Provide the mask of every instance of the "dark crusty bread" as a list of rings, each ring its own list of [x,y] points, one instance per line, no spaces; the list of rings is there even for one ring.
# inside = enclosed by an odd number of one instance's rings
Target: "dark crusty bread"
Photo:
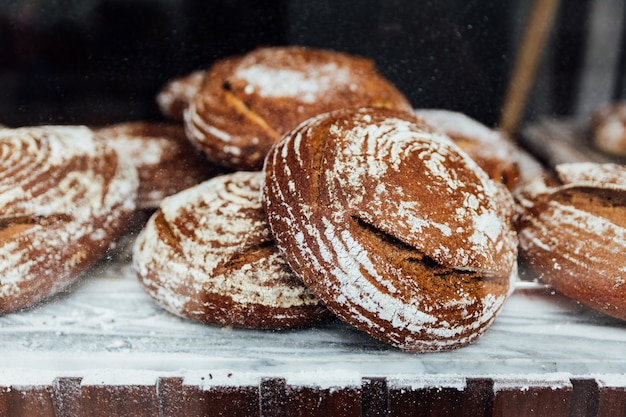
[[[204,81],[185,112],[185,123],[189,138],[208,154],[211,159],[233,169],[254,170],[261,169],[265,155],[273,143],[277,142],[283,134],[302,121],[320,113],[347,107],[373,106],[412,111],[410,103],[388,80],[378,73],[372,61],[342,53],[302,47],[278,47],[274,48],[259,48],[243,56],[228,58],[218,62],[208,70]]]
[[[292,268],[310,289],[338,317],[378,339],[409,351],[428,351],[455,348],[473,342],[487,330],[510,293],[511,283],[516,277],[517,238],[512,223],[513,202],[510,194],[503,185],[496,183],[447,137],[410,114],[380,109],[340,110],[321,115],[304,122],[285,136],[268,154],[265,165],[265,180],[262,190],[263,202],[275,240]]]
[[[558,178],[540,177],[525,187],[524,200],[525,211],[517,219],[519,234],[521,259],[539,274],[540,278],[558,291],[590,307],[609,315],[626,320],[626,168],[622,165],[586,163],[561,164],[556,167]]]
[[[159,305],[179,316],[208,323],[236,327],[278,329],[307,325],[329,317],[329,313],[291,271],[274,244],[261,205],[259,192],[262,176],[260,172],[241,171],[216,177],[163,200],[160,210],[154,214],[136,240],[133,253],[133,264],[138,277],[146,291]]]
[[[123,232],[134,211],[138,180],[135,168],[114,151],[95,140],[93,132],[86,127],[70,126],[44,126],[25,128],[0,130],[0,314],[32,305],[60,291],[76,279],[81,273],[100,259]]]
[[[97,136],[130,160],[138,171],[140,182],[138,193],[138,208],[150,210],[156,209],[163,198],[199,183],[221,172],[220,168],[210,161],[188,141],[182,125],[170,123],[139,121],[121,123],[104,127],[97,130]]]

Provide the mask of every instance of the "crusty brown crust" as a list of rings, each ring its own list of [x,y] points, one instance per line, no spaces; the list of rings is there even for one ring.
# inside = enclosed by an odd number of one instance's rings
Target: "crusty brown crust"
[[[39,127],[0,130],[0,314],[32,305],[60,291],[78,278],[81,273],[100,259],[123,232],[134,211],[138,180],[136,171],[125,159],[119,158],[115,151],[96,141],[91,130],[85,127],[69,126],[45,126]]]
[[[455,348],[472,342],[485,332],[506,299],[516,276],[516,236],[512,226],[513,200],[505,187],[493,181],[448,138],[409,114],[379,109],[341,110],[321,115],[300,124],[273,147],[266,160],[263,202],[274,237],[292,268],[312,291],[339,317],[376,338],[408,351],[425,351]]]
[[[422,119],[447,135],[462,149],[470,155],[477,163],[493,180],[503,183],[512,191],[516,186],[520,175],[520,168],[518,158],[519,150],[505,133],[488,127],[464,114],[459,112],[437,109],[417,109],[416,114]]]
[[[626,169],[622,166],[612,164],[572,163],[557,166],[558,178],[547,177],[538,179],[527,187],[525,211],[519,218],[518,223],[521,259],[540,275],[541,279],[560,292],[592,308],[611,316],[626,320],[626,274],[624,270],[626,263]]]
[[[183,117],[184,111],[188,106],[193,97],[202,83],[205,74],[205,70],[197,70],[185,75],[168,81],[162,88],[157,95],[156,100],[158,106],[162,114],[168,118],[178,121],[182,121]]]
[[[205,151],[211,159],[233,169],[257,170],[262,168],[263,160],[271,145],[279,140],[282,135],[302,121],[321,113],[345,107],[373,106],[412,111],[409,102],[391,83],[378,73],[370,60],[341,53],[302,47],[284,47],[280,48],[260,48],[240,57],[228,58],[218,62],[208,71],[203,83],[185,113],[185,124],[189,138]]]
[[[626,102],[614,102],[605,105],[594,110],[590,116],[589,123],[589,133],[591,144],[597,149],[610,155],[621,157],[626,157]]]
[[[97,129],[97,137],[103,140],[131,161],[138,171],[140,182],[138,194],[138,209],[155,210],[163,198],[188,188],[218,174],[222,170],[209,160],[188,141],[182,125],[170,123],[140,121],[120,123]]]
[[[133,264],[138,277],[146,291],[159,305],[179,316],[208,323],[236,327],[276,329],[303,326],[328,318],[330,314],[291,271],[274,244],[261,205],[259,194],[262,173],[241,171],[216,177],[164,200],[159,211],[155,213],[136,240],[133,253]]]

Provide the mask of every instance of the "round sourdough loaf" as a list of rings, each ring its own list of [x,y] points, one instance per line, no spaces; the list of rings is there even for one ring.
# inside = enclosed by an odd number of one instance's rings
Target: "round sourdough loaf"
[[[405,113],[379,109],[338,110],[307,120],[289,133],[269,152],[265,164],[265,177],[262,196],[269,223],[277,244],[292,268],[310,289],[338,317],[378,339],[408,351],[430,351],[456,348],[473,342],[487,330],[510,293],[516,274],[517,239],[512,224],[513,202],[510,194],[503,185],[496,183],[447,137],[434,131],[430,126]]]
[[[279,140],[283,134],[302,121],[320,113],[347,107],[373,106],[412,111],[410,103],[388,80],[378,73],[372,61],[342,53],[303,47],[276,47],[257,49],[243,56],[227,58],[218,62],[208,70],[203,82],[185,112],[185,124],[189,139],[203,149],[212,160],[234,169],[247,170],[258,170],[262,168],[264,158],[271,145]]]
[[[136,167],[140,181],[137,200],[138,208],[148,210],[156,210],[163,198],[188,188],[218,174],[221,170],[190,143],[186,137],[182,125],[159,122],[138,121],[121,123],[104,127],[97,130],[97,137],[129,159],[132,164]]]
[[[75,126],[44,126],[0,130],[0,314],[32,305],[62,290],[90,266],[103,257],[116,239],[121,236],[134,211],[138,180],[135,168],[112,149],[95,140],[91,129]]]
[[[163,200],[160,209],[151,218],[136,240],[133,253],[134,268],[143,287],[156,303],[172,313],[187,318],[213,324],[237,327],[275,329],[303,326],[328,318],[330,314],[291,271],[273,242],[260,201],[260,186],[263,173],[242,171],[216,177]]]
[[[586,162],[564,164],[556,166],[557,178],[543,176],[528,184],[520,195],[524,209],[517,220],[520,245],[520,258],[539,274],[540,278],[558,291],[588,306],[611,316],[626,320],[626,166]]]

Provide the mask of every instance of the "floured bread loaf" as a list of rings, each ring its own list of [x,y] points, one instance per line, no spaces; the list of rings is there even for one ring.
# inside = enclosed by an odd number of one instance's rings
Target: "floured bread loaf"
[[[449,136],[457,145],[471,156],[477,163],[491,178],[504,184],[511,190],[516,186],[520,173],[518,158],[519,150],[507,136],[502,132],[492,129],[462,113],[453,111],[438,109],[416,109],[416,114],[425,121]]]
[[[338,317],[380,340],[409,351],[431,351],[455,348],[471,343],[487,330],[510,293],[516,274],[517,239],[512,224],[513,198],[503,185],[496,183],[447,137],[433,131],[430,126],[408,114],[380,109],[336,111],[307,120],[289,133],[271,150],[266,159],[263,202],[275,240],[292,268],[311,290]]]
[[[369,60],[341,53],[302,47],[259,48],[243,56],[228,58],[218,62],[208,70],[204,81],[185,112],[185,124],[189,138],[201,148],[213,160],[233,169],[258,170],[262,168],[264,158],[271,145],[279,140],[283,134],[304,120],[321,113],[347,107],[372,106],[412,111],[410,103],[392,84],[376,71],[374,64]]]
[[[615,102],[603,106],[593,111],[589,121],[589,128],[591,143],[598,149],[610,155],[624,157],[626,156],[626,102]]]
[[[39,127],[0,130],[0,314],[29,306],[58,292],[72,282],[86,269],[100,259],[123,232],[134,210],[138,179],[134,167],[113,150],[96,141],[90,128],[75,126],[45,126]]]
[[[556,166],[558,178],[539,177],[525,188],[525,192],[521,196],[525,210],[518,220],[521,259],[539,274],[540,278],[558,291],[586,305],[609,315],[626,320],[626,219],[626,168],[620,165],[587,163],[571,163]]]
[[[187,139],[182,125],[157,122],[126,122],[105,127],[97,130],[97,136],[129,159],[138,171],[140,182],[138,193],[138,209],[155,210],[163,198],[199,183],[220,172],[216,165],[205,158]]]
[[[186,75],[172,80],[166,83],[157,95],[156,100],[158,106],[162,114],[170,119],[182,121],[184,112],[203,81],[205,71],[201,70],[197,70]]]
[[[241,172],[219,176],[163,200],[160,210],[151,218],[136,240],[133,253],[133,264],[140,282],[155,302],[176,315],[208,323],[238,327],[276,329],[306,325],[327,318],[330,314],[291,271],[274,244],[261,205],[259,192],[262,178],[261,172]]]

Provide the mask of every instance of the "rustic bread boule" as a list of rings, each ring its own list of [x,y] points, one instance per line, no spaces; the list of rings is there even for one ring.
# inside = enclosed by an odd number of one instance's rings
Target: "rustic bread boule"
[[[135,168],[112,149],[97,141],[91,128],[77,126],[43,126],[0,130],[0,313],[5,313],[32,305],[60,291],[78,278],[82,272],[99,260],[124,232],[134,212],[138,180]]]
[[[517,239],[512,225],[513,201],[506,187],[495,182],[447,137],[413,116],[402,112],[370,108],[337,111],[317,116],[302,123],[272,148],[265,162],[265,178],[262,193],[264,206],[277,244],[292,268],[308,287],[338,317],[380,340],[409,351],[429,351],[455,348],[471,343],[487,330],[510,293],[516,274]]]
[[[329,317],[329,313],[291,271],[273,242],[261,205],[259,192],[262,176],[260,172],[241,171],[216,177],[163,200],[160,209],[151,218],[136,240],[133,253],[133,265],[141,284],[154,301],[169,311],[179,316],[207,323],[235,327],[277,329],[307,325]]]
[[[243,170],[261,170],[265,156],[271,145],[279,140],[283,134],[302,121],[320,113],[347,107],[373,106],[412,111],[410,103],[394,86],[377,71],[372,61],[343,53],[304,47],[258,48],[242,56],[226,58],[214,64],[207,72],[203,82],[185,112],[185,124],[189,139],[206,152],[209,158],[229,168]]]
[[[542,280],[558,291],[592,308],[611,316],[626,320],[626,168],[620,165],[586,162],[556,165],[557,176],[543,176],[528,184],[522,194],[524,211],[517,218],[520,246],[520,258],[536,272]]]

